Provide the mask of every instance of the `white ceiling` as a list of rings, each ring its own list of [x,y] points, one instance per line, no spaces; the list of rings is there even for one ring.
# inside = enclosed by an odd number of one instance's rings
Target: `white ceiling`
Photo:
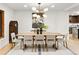
[[[41,8],[45,8],[46,7],[50,9],[48,10],[57,11],[67,11],[71,10],[72,11],[79,10],[79,3],[43,3],[42,5],[41,3]],[[38,4],[37,3],[2,3],[12,9],[17,11],[22,10],[32,10],[32,7],[38,7]],[[53,8],[51,8],[51,5],[55,5],[55,7]],[[24,7],[25,4],[27,5],[27,8]]]

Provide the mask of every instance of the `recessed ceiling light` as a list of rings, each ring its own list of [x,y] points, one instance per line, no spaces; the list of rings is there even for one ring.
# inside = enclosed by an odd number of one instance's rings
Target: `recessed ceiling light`
[[[56,6],[54,5],[51,6],[52,8]]]
[[[24,5],[24,7],[27,7],[27,5]]]

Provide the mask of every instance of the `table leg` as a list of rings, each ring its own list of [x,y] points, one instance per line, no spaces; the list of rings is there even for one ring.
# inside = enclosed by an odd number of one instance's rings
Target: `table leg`
[[[24,39],[22,39],[20,44],[20,48],[24,50]]]
[[[57,51],[58,47],[58,39],[56,39],[55,42],[55,48]]]

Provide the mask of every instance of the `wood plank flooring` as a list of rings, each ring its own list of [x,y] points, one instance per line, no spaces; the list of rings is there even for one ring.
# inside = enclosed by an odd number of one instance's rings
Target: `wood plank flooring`
[[[5,55],[9,50],[10,52],[10,48],[11,50],[13,46],[11,45],[13,44],[8,43],[5,47],[0,49],[0,55]]]

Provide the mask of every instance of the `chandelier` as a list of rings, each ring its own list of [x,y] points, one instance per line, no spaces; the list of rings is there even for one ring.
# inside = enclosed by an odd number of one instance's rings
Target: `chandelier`
[[[38,7],[36,8],[37,7],[32,7],[33,13],[34,11],[33,17],[39,18],[43,17],[44,18],[48,16],[44,14],[46,13],[44,12],[48,11],[48,8],[44,8],[44,10],[41,6],[41,3],[38,3]]]

